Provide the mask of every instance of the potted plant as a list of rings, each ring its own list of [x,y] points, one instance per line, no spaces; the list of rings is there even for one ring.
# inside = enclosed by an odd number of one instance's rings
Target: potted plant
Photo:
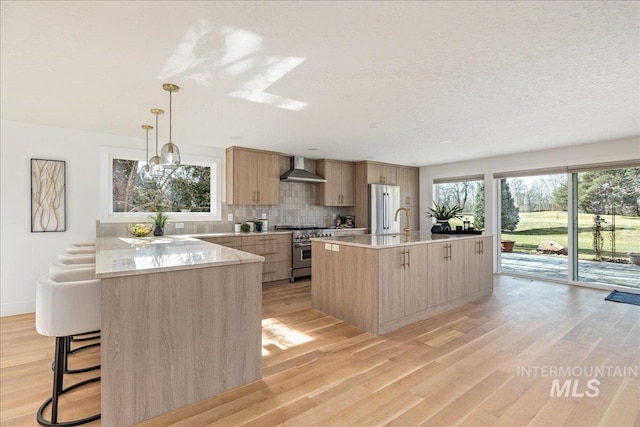
[[[460,214],[462,213],[462,208],[457,205],[450,207],[443,203],[434,202],[434,207],[427,210],[426,214],[428,218],[435,218],[437,222],[431,229],[431,233],[440,233],[452,230],[448,221],[454,218],[461,218]]]
[[[261,232],[262,230],[263,221],[261,220],[256,220],[254,221],[255,227],[255,231],[257,232]]]
[[[164,228],[169,217],[163,211],[158,211],[155,215],[151,217],[154,223],[154,228],[153,232],[154,236],[160,236],[164,235]]]

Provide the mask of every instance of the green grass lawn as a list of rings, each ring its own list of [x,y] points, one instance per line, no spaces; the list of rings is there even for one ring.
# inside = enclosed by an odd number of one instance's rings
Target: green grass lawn
[[[514,252],[534,253],[540,242],[546,240],[552,240],[567,248],[568,244],[567,223],[567,213],[560,211],[547,211],[543,212],[536,212],[520,213],[520,221],[517,228],[514,232],[502,232],[502,239],[515,241]],[[627,252],[640,252],[640,217],[619,216],[615,217],[616,225],[615,237],[616,241],[616,258],[628,258]],[[579,214],[578,223],[578,242],[580,259],[594,259],[593,240],[593,214]],[[603,250],[603,256],[607,258],[611,257],[611,231],[607,231],[612,223],[612,216],[605,215],[605,230],[602,234],[604,239]]]

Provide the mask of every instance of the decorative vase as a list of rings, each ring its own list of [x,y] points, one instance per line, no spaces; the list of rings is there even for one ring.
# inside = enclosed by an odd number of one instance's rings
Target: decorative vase
[[[257,232],[261,232],[262,230],[262,228],[263,224],[261,223],[255,223],[255,231]]]
[[[451,227],[448,221],[449,220],[435,220],[438,222],[432,226],[431,231],[433,233],[443,233],[451,231]]]
[[[156,225],[154,228],[153,232],[154,236],[163,236],[164,234],[164,228]]]

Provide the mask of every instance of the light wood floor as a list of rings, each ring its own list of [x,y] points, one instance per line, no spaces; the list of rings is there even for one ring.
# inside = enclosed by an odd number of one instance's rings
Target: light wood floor
[[[309,281],[267,287],[263,293],[263,379],[253,383],[145,422],[145,426],[247,425],[264,426],[394,425],[555,426],[640,426],[640,307],[603,301],[608,292],[501,276],[496,278],[495,295],[379,338],[311,309]],[[33,314],[1,318],[1,364],[0,424],[4,426],[36,426],[35,411],[50,392],[53,339],[41,337],[35,332]],[[554,379],[578,380],[577,393],[588,391],[586,384],[593,376],[563,377],[534,375],[534,367],[613,367],[637,371],[628,375],[598,377],[597,397],[549,397]],[[99,408],[99,388],[82,389],[66,400],[68,410],[62,412],[62,416],[86,416]],[[99,352],[92,352],[82,362],[98,361]]]

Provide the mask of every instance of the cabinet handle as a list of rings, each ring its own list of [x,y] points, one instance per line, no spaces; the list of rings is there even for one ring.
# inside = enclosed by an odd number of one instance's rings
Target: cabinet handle
[[[402,254],[402,261],[401,266],[404,268],[406,268],[406,254],[405,256],[406,251],[404,250],[403,249],[400,253]]]
[[[257,202],[260,203],[260,193],[258,190],[257,195]]]
[[[479,241],[480,251],[479,253],[482,254],[484,253],[484,246],[483,241]]]
[[[451,244],[450,244],[448,245],[447,246],[447,251],[448,255],[447,258],[450,262],[452,260],[451,249]]]
[[[448,260],[448,245],[444,245],[443,250],[444,248],[444,259],[447,260]]]
[[[407,249],[405,252],[406,260],[406,266],[410,268],[410,250]]]
[[[252,195],[253,193],[253,201],[256,202],[257,202],[257,192],[253,192]]]

